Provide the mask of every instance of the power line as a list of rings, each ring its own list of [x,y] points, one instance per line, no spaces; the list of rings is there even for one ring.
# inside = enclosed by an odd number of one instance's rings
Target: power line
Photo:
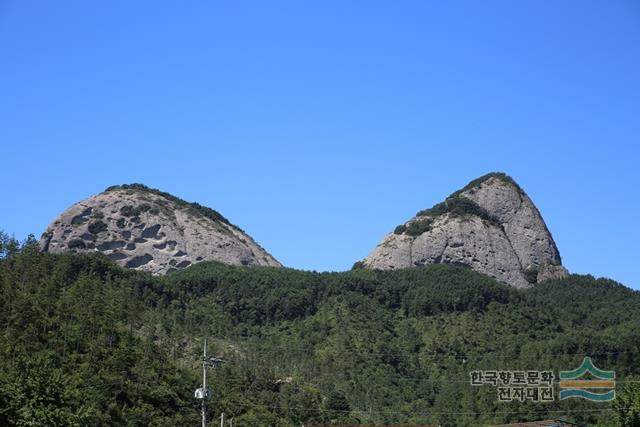
[[[415,358],[428,357],[436,358],[441,357],[449,357],[462,360],[477,359],[487,360],[486,354],[493,354],[492,358],[512,358],[522,356],[521,354],[495,354],[502,353],[498,350],[484,351],[482,355],[475,355],[459,354],[459,352],[443,351],[438,351],[420,352],[403,355],[397,353],[365,352],[360,353],[352,352],[353,355],[365,357],[370,356],[382,356],[388,359],[399,360],[415,357]],[[636,349],[622,350],[617,351],[593,352],[586,351],[576,352],[550,353],[541,352],[539,353],[528,353],[533,358],[539,358],[540,356],[555,357],[582,356],[608,356],[624,354],[636,354],[640,355],[640,348]],[[281,343],[276,344],[269,344],[272,348],[281,349],[287,353],[302,353],[312,355],[318,355],[310,352],[321,350],[315,347],[297,347]],[[247,348],[243,349],[250,354],[267,354],[272,355],[276,352],[269,349],[259,347],[251,349]],[[244,340],[238,340],[241,345],[247,345],[241,343]],[[251,341],[251,345],[255,344]]]
[[[301,412],[318,412],[344,414],[363,412],[387,415],[403,415],[407,413],[424,416],[435,415],[492,415],[496,414],[507,415],[513,415],[527,413],[536,413],[540,414],[557,413],[589,413],[610,412],[619,409],[623,410],[633,408],[633,406],[612,408],[582,409],[548,409],[550,410],[528,408],[520,411],[493,411],[489,412],[465,411],[440,411],[418,412],[408,409],[406,411],[390,410],[364,410],[356,409],[344,410],[324,408],[313,408],[297,406],[284,408],[280,405],[272,405],[260,404],[252,402],[243,402],[243,405],[275,410],[295,410]]]

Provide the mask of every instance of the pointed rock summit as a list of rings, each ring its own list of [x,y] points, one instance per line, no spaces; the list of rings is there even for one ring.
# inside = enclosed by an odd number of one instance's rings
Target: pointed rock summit
[[[386,236],[370,255],[360,263],[364,268],[385,269],[402,268],[442,263],[468,266],[474,270],[492,277],[500,281],[519,288],[527,287],[547,279],[566,276],[568,271],[562,266],[559,251],[537,208],[518,184],[506,174],[494,172],[478,178],[430,209],[424,210]]]
[[[73,205],[52,222],[39,241],[44,252],[77,252],[100,251],[124,267],[149,271],[155,274],[163,274],[175,269],[183,268],[200,261],[218,261],[229,264],[240,265],[281,266],[279,262],[263,249],[249,236],[216,211],[195,203],[190,203],[169,194],[138,184],[112,186],[105,191]]]

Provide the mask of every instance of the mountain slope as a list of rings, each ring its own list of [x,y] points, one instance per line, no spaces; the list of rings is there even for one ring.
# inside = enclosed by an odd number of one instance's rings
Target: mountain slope
[[[420,211],[417,215],[388,234],[369,256],[363,260],[362,266],[377,269],[391,269],[443,263],[469,266],[479,272],[516,287],[526,287],[550,278],[566,276],[566,270],[562,267],[559,252],[541,215],[529,197],[513,179],[502,173],[490,173],[473,181],[430,209]]]
[[[620,398],[640,371],[640,294],[609,280],[575,275],[538,284],[529,289],[515,289],[466,268],[440,265],[385,271],[362,269],[339,273],[318,273],[266,267],[247,268],[207,262],[160,277],[118,267],[101,254],[48,254],[29,249],[0,263],[0,425],[92,425],[101,426],[148,425],[195,425],[199,419],[199,406],[192,393],[201,381],[201,339],[208,336],[211,355],[223,355],[225,363],[208,372],[213,394],[208,407],[210,420],[222,412],[238,426],[363,425],[429,424],[450,427],[472,427],[553,417],[611,427],[617,404],[588,402],[575,399],[536,404],[531,402],[498,403],[495,386],[472,387],[468,379],[472,370],[564,370],[576,368],[587,354],[600,369],[615,370]]]
[[[279,262],[256,243],[253,239],[214,210],[195,203],[189,203],[169,194],[139,184],[112,186],[103,192],[73,205],[56,218],[42,235],[41,246],[45,252],[73,252],[100,251],[122,266],[161,274],[206,260],[238,265],[280,266]]]

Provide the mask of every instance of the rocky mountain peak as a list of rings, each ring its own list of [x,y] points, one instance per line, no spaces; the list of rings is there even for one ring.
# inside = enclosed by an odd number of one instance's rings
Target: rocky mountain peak
[[[538,210],[522,188],[510,177],[503,173],[493,172],[474,180],[431,208],[418,212],[415,217],[395,228],[361,264],[367,268],[389,269],[410,267],[436,263],[443,263],[464,265],[516,287],[526,287],[549,278],[565,276],[567,272],[561,265],[561,258],[551,234]]]
[[[159,274],[186,267],[197,262],[209,260],[238,265],[282,266],[279,262],[256,243],[253,239],[215,210],[195,203],[190,203],[167,193],[138,184],[111,186],[103,192],[90,197],[70,207],[51,223],[40,239],[42,250],[53,252],[73,252],[100,251],[124,267],[139,269]]]

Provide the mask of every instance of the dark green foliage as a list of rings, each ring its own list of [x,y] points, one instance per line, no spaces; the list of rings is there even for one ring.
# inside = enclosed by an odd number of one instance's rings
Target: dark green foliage
[[[361,269],[365,268],[364,262],[362,261],[357,261],[353,264],[352,269]]]
[[[491,215],[483,208],[473,201],[461,195],[465,191],[475,188],[490,178],[497,178],[516,187],[521,194],[525,193],[512,178],[505,174],[500,172],[492,172],[472,181],[463,188],[453,193],[443,202],[436,204],[431,208],[419,211],[415,216],[434,218],[445,214],[449,214],[458,217],[463,217],[469,215],[477,216],[490,223],[497,226],[501,226],[499,220]],[[417,236],[425,232],[430,230],[431,222],[427,221],[421,222],[418,220],[409,224],[409,226],[399,225],[394,231],[395,234],[407,234],[413,236]]]
[[[116,222],[117,227],[120,228],[124,228],[125,226],[125,219],[121,217]]]
[[[23,252],[30,253],[39,252],[40,248],[38,242],[33,234],[29,234],[21,243],[15,237],[11,236],[0,230],[0,260],[11,258]]]
[[[623,384],[622,389],[617,392],[616,400],[613,403],[617,420],[619,426],[624,427],[635,427],[640,426],[640,381],[636,378],[634,378],[635,382],[630,382]]]
[[[139,216],[142,212],[153,211],[155,215],[159,212],[158,208],[152,208],[149,203],[143,203],[137,206],[127,205],[121,207],[120,212],[124,217],[134,217]]]
[[[22,242],[21,247],[21,252],[27,252],[31,253],[38,252],[40,249],[39,243],[33,234],[29,234],[26,239]]]
[[[394,234],[395,234],[399,235],[404,233],[406,230],[406,225],[402,224],[400,225],[398,225],[394,230]]]
[[[97,234],[106,230],[107,229],[107,225],[104,221],[100,220],[98,220],[89,224],[88,229],[89,232],[93,234]]]
[[[499,221],[488,213],[486,210],[473,201],[463,196],[458,195],[447,198],[444,202],[436,204],[432,208],[420,211],[416,215],[420,217],[426,216],[429,217],[436,217],[448,213],[455,216],[475,215],[487,221],[496,225],[500,225]]]
[[[120,189],[139,191],[159,195],[171,201],[181,208],[185,208],[193,214],[198,214],[215,221],[231,225],[239,229],[237,226],[233,225],[223,216],[218,212],[213,209],[203,206],[197,203],[187,202],[184,200],[165,192],[137,183],[125,184],[108,187],[105,191],[110,191]],[[136,216],[134,215],[124,215],[127,216]],[[132,206],[131,209],[135,209]]]
[[[405,234],[412,236],[418,236],[430,230],[433,223],[433,218],[420,218],[422,219],[417,219],[409,223],[409,227],[406,227]]]
[[[620,384],[640,373],[640,294],[609,280],[574,275],[564,279],[547,281],[528,290],[514,289],[467,269],[443,265],[392,271],[357,269],[342,273],[314,273],[281,268],[237,267],[204,262],[161,278],[120,268],[101,254],[43,254],[26,245],[0,263],[0,405],[0,425],[182,426],[198,424],[199,414],[192,392],[198,385],[201,336],[209,336],[211,354],[223,355],[227,363],[209,372],[213,391],[209,414],[214,418],[222,411],[239,426],[285,426],[345,424],[431,424],[447,426],[473,426],[557,417],[592,424],[617,419],[615,426],[635,425],[638,392],[632,385],[621,387],[621,403],[597,405],[574,400],[544,404],[497,404],[494,388],[468,386],[468,371],[482,369],[574,369],[586,354],[602,369],[615,369]]]
[[[508,184],[513,186],[523,195],[525,194],[521,187],[508,175],[502,172],[491,172],[484,175],[469,182],[466,186],[459,190],[451,194],[449,197],[456,197],[461,193],[471,189],[480,185],[486,181],[491,178],[496,178]]]
[[[20,250],[20,245],[19,241],[12,236],[10,236],[1,230],[0,231],[0,259],[8,258],[13,256],[17,254]]]
[[[418,236],[430,230],[434,219],[439,216],[447,214],[457,217],[464,217],[470,215],[476,216],[496,226],[501,226],[500,221],[489,213],[483,208],[473,201],[461,195],[462,191],[475,186],[487,179],[491,177],[495,177],[512,182],[511,178],[503,174],[492,173],[480,178],[478,182],[474,181],[463,189],[454,193],[443,202],[436,204],[432,208],[419,211],[416,215],[418,218],[405,225],[400,225],[395,228],[394,234],[406,234],[410,236]]]
[[[86,244],[85,243],[82,239],[77,239],[77,238],[69,241],[68,246],[69,249],[84,249],[86,248]]]
[[[126,205],[121,207],[120,212],[124,217],[134,217],[139,215],[140,214],[140,210],[138,208],[131,205]]]
[[[144,309],[141,291],[148,285],[141,276],[121,270],[106,258],[95,254],[79,256],[43,254],[23,249],[20,254],[0,263],[0,322],[3,332],[0,342],[0,425],[95,426],[130,425],[181,425],[198,423],[197,411],[193,410],[192,389],[196,379],[193,371],[176,365],[167,349],[154,345],[155,338],[143,329],[141,313]]]

